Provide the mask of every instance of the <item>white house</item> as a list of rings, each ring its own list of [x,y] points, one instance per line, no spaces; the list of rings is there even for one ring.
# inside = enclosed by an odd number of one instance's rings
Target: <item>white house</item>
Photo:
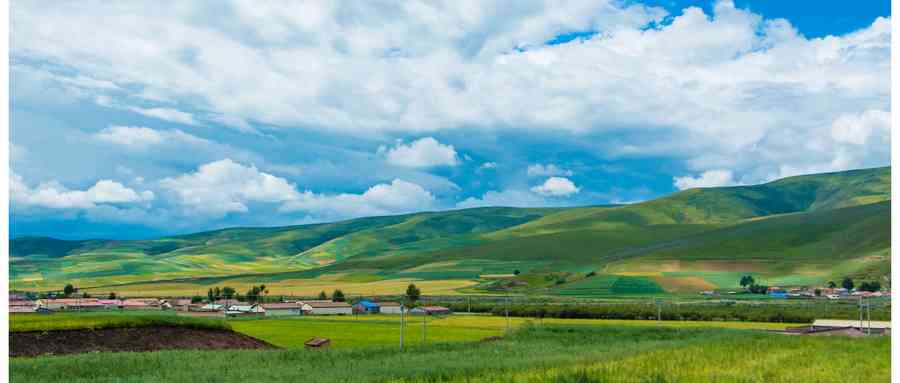
[[[312,301],[302,302],[309,306],[312,315],[352,315],[352,306],[345,302]]]
[[[379,312],[383,314],[401,314],[401,309],[402,305],[398,302],[377,302],[380,308]]]
[[[312,309],[309,305],[301,302],[281,302],[279,303],[265,303],[261,305],[265,310],[266,316],[290,316],[294,315],[298,316],[306,313],[310,313]]]

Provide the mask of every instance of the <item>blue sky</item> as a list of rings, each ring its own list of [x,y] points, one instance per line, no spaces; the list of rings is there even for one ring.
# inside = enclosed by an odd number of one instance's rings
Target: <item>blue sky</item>
[[[115,3],[92,2],[49,8],[24,1],[11,5],[11,236],[44,235],[66,238],[142,238],[234,226],[265,226],[324,222],[363,216],[484,206],[568,206],[638,202],[688,188],[760,183],[791,175],[887,165],[889,161],[890,36],[889,1],[846,2],[704,1],[588,1],[565,2],[518,1],[471,5],[463,2],[405,2],[374,8],[355,2],[306,3],[192,2],[163,10],[142,2]]]

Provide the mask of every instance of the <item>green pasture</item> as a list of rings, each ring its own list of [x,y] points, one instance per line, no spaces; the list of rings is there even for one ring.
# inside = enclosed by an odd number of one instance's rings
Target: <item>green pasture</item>
[[[14,382],[136,382],[177,381],[205,382],[292,381],[341,382],[433,382],[437,381],[466,382],[847,382],[887,382],[890,378],[890,339],[886,337],[860,338],[788,336],[747,330],[642,326],[590,326],[545,324],[522,327],[498,341],[482,342],[437,343],[400,348],[394,345],[312,351],[298,348],[266,351],[178,351],[135,353],[103,353],[11,359],[10,380]]]

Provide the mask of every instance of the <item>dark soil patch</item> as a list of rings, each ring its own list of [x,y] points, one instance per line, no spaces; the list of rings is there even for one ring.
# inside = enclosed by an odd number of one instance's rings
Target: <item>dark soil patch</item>
[[[11,357],[28,356],[69,354],[91,352],[124,352],[153,351],[179,349],[202,349],[207,350],[230,349],[272,349],[277,347],[243,334],[225,330],[202,329],[168,326],[157,326],[155,327],[119,328],[91,330],[71,330],[28,332],[14,332],[9,335]]]

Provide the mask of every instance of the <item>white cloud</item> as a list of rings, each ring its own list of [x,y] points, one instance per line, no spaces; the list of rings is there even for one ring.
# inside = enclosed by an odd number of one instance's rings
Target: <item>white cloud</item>
[[[196,172],[161,180],[160,185],[174,193],[178,198],[179,203],[186,207],[190,212],[215,216],[220,216],[232,212],[244,213],[249,210],[247,203],[254,202],[277,203],[298,199],[300,195],[292,184],[283,178],[259,171],[255,166],[246,166],[227,159],[201,165]]]
[[[728,1],[718,1],[709,15],[692,6],[677,16],[629,2],[596,0],[558,2],[533,0],[488,4],[459,1],[361,5],[357,2],[274,4],[232,3],[224,16],[195,17],[205,11],[200,3],[184,3],[161,10],[152,2],[85,2],[48,8],[39,2],[14,2],[11,6],[12,99],[54,96],[58,87],[34,86],[30,96],[22,83],[32,76],[43,85],[55,81],[74,94],[120,92],[147,99],[170,105],[189,105],[192,112],[245,129],[244,121],[283,127],[313,128],[357,135],[396,133],[421,135],[440,130],[516,129],[552,131],[553,135],[590,133],[598,153],[609,156],[662,156],[683,159],[691,172],[731,169],[739,180],[761,180],[798,171],[883,165],[889,163],[889,140],[868,122],[840,121],[843,116],[861,116],[872,110],[889,111],[891,19],[879,18],[866,28],[841,36],[806,38],[784,19],[765,19]],[[564,32],[599,30],[593,38],[548,47],[542,43]],[[149,107],[142,111],[191,123],[197,118],[173,109]],[[79,74],[67,77],[47,72],[57,66]]]
[[[543,164],[536,164],[528,166],[527,171],[527,175],[530,177],[539,177],[560,176],[564,176],[569,177],[575,174],[570,170],[563,169],[553,164],[541,165]]]
[[[96,207],[100,204],[121,204],[147,202],[152,200],[156,197],[152,191],[138,192],[117,182],[109,180],[100,180],[86,190],[71,190],[56,182],[50,182],[42,183],[33,188],[28,186],[21,176],[11,171],[10,180],[10,194],[11,202],[19,207],[38,207],[54,209],[91,209]]]
[[[479,166],[480,169],[496,169],[498,166],[499,165],[495,162],[486,162]]]
[[[736,184],[732,172],[728,170],[710,170],[704,172],[699,176],[695,177],[687,176],[675,177],[673,178],[674,186],[680,190],[695,188],[727,186]]]
[[[192,114],[169,108],[150,108],[130,107],[129,110],[146,116],[177,123],[188,125],[199,125],[197,121],[194,118]]]
[[[398,179],[394,179],[390,184],[376,184],[361,194],[344,193],[333,195],[317,194],[307,190],[297,199],[287,202],[279,209],[283,212],[304,212],[318,220],[339,219],[366,216],[372,216],[414,212],[432,209],[436,206],[434,195],[417,184]]]
[[[174,130],[157,130],[145,127],[129,126],[111,126],[94,134],[95,139],[102,141],[119,145],[124,147],[143,148],[167,142],[176,142],[197,145],[201,145],[211,144],[211,142],[176,129]]]
[[[489,191],[483,194],[480,198],[470,197],[456,204],[456,208],[468,208],[497,206],[504,207],[528,207],[547,206],[553,203],[534,193],[524,190],[519,190],[511,189],[500,191]]]
[[[531,191],[544,196],[563,197],[578,193],[581,190],[570,180],[563,177],[550,177],[543,184],[530,188]]]
[[[890,129],[891,125],[890,117],[890,113],[879,110],[868,110],[860,114],[844,114],[837,118],[831,125],[831,133],[832,137],[836,142],[845,143],[849,143],[857,145],[864,145],[873,134],[883,134],[882,140],[889,140]]]
[[[443,144],[431,137],[426,137],[417,140],[409,144],[399,143],[395,147],[388,149],[380,148],[378,152],[384,152],[387,162],[393,165],[405,167],[418,168],[427,168],[441,166],[455,166],[459,163],[459,159],[453,146]]]

